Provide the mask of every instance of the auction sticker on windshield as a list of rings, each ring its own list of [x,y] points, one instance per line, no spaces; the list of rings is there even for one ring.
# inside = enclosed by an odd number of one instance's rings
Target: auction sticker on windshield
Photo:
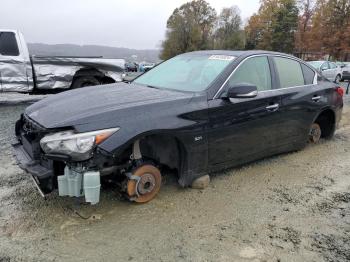
[[[235,57],[234,56],[220,55],[213,55],[208,58],[211,60],[216,60],[231,61],[235,59]]]

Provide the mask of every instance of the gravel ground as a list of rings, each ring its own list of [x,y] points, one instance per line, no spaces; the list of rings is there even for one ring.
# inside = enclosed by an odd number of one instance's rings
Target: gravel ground
[[[61,198],[54,194],[50,195],[47,200],[41,198],[28,176],[15,165],[10,145],[14,122],[24,109],[25,105],[0,106],[0,261],[256,261],[350,261],[350,95],[346,99],[342,122],[334,138],[316,145],[308,145],[304,150],[271,158],[225,172],[213,176],[210,186],[204,190],[180,189],[173,178],[167,178],[165,183],[156,199],[147,204],[139,205],[120,200],[112,188],[102,192],[100,204],[95,206],[86,205],[70,198]]]

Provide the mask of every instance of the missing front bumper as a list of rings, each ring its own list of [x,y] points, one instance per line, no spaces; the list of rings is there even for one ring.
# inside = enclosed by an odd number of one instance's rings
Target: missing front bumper
[[[32,159],[26,151],[21,143],[17,142],[17,143],[12,144],[14,151],[14,155],[16,160],[19,167],[25,171],[30,174],[40,194],[43,196],[50,193],[53,189],[53,185],[52,181],[53,177],[53,169],[41,165],[39,161]]]

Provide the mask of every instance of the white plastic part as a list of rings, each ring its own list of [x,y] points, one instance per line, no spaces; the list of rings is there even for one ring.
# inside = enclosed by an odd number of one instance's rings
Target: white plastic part
[[[82,174],[73,170],[66,166],[64,170],[64,173],[67,179],[67,184],[68,192],[67,192],[69,196],[74,197],[79,197],[83,195],[82,188]],[[63,187],[61,190],[64,192],[64,191]],[[60,191],[60,187],[59,190]]]
[[[83,179],[85,199],[86,202],[90,202],[93,205],[98,203],[100,198],[100,190],[101,186],[100,181],[100,172],[96,172],[90,171],[84,173],[84,179]]]
[[[59,196],[67,196],[68,194],[68,180],[67,176],[63,175],[62,176],[58,176],[57,178],[58,184],[58,188]]]

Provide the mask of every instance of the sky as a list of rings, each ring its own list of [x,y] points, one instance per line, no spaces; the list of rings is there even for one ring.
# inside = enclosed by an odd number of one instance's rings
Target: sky
[[[189,1],[183,0],[68,0],[1,0],[0,17],[0,29],[17,29],[22,31],[27,42],[36,43],[58,44],[67,43],[84,45],[93,44],[117,47],[123,47],[139,49],[149,49],[160,48],[160,44],[165,37],[166,25],[167,20],[175,8]],[[243,20],[247,20],[259,7],[259,0],[206,0],[219,13],[223,7],[229,7],[236,4],[240,9]]]

